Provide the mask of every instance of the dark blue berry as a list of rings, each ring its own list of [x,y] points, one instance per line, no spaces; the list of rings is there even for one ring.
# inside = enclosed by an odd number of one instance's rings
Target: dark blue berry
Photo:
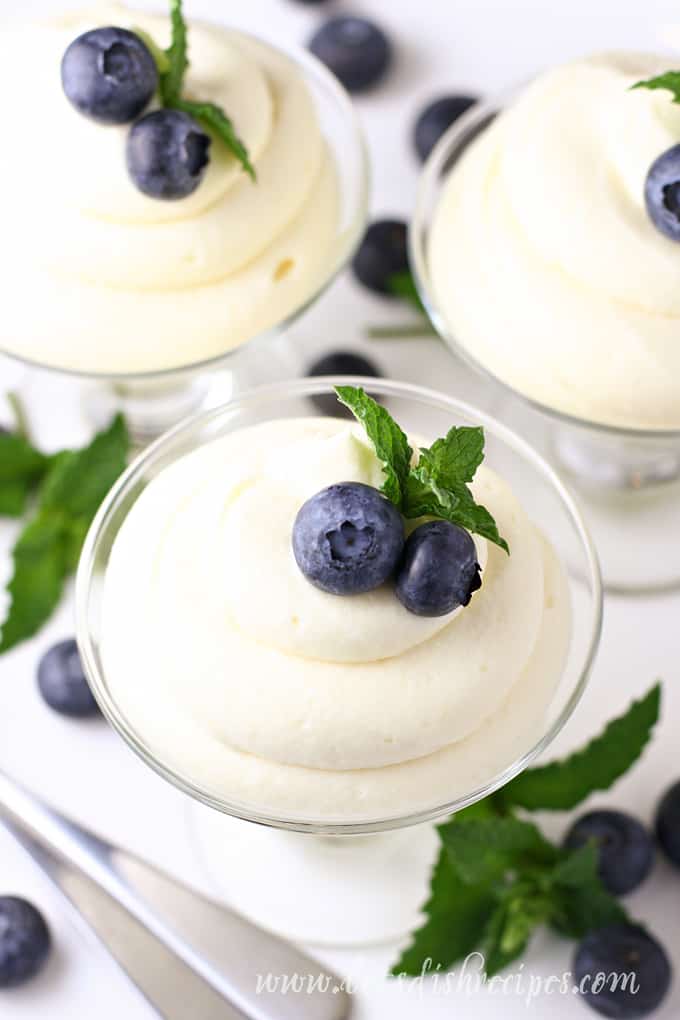
[[[50,946],[50,934],[44,919],[38,910],[23,898],[10,896],[0,896],[0,988],[10,988],[19,986],[31,979],[41,970],[49,954]]]
[[[658,840],[665,854],[672,863],[680,868],[680,782],[678,782],[665,793],[658,807],[656,819],[656,832]]]
[[[467,606],[474,592],[481,587],[480,567],[477,558],[476,546],[470,534],[464,529],[444,520],[437,520],[418,526],[407,539],[402,560],[398,570],[396,582],[396,595],[407,610],[420,616],[435,617],[447,614],[459,606]]]
[[[404,546],[404,535],[402,518],[395,505],[374,488],[361,483],[347,482],[330,486],[309,499],[298,512],[293,529],[293,551],[300,570],[311,583],[330,594],[349,595],[367,592],[380,586],[393,574]]]
[[[573,969],[576,985],[584,999],[593,1009],[604,1016],[618,1020],[633,1020],[647,1016],[661,1004],[669,989],[672,975],[670,962],[662,946],[642,928],[627,924],[617,924],[589,933],[580,943],[575,956]]]
[[[414,144],[420,160],[424,163],[441,137],[456,120],[477,102],[477,98],[467,95],[450,95],[438,99],[430,103],[419,115],[414,128]]]
[[[392,48],[386,35],[375,23],[364,18],[353,16],[337,16],[327,21],[313,36],[309,45],[310,51],[335,74],[349,92],[359,92],[374,86],[385,74],[392,60]]]
[[[362,376],[379,377],[381,373],[372,361],[352,351],[334,351],[324,355],[310,366],[306,374],[311,377],[324,376]],[[313,394],[311,399],[315,406],[325,415],[333,417],[345,417],[353,419],[351,411],[338,401],[334,393]]]
[[[645,201],[648,214],[655,226],[668,237],[676,241],[680,241],[680,144],[671,148],[656,159],[648,173],[645,185]]]
[[[654,845],[651,835],[638,820],[623,812],[611,810],[595,810],[586,814],[576,821],[565,837],[564,846],[569,849],[577,849],[591,843],[596,847],[598,855],[598,868],[601,881],[608,891],[615,895],[623,895],[637,888],[648,875],[654,862]]]
[[[61,714],[73,717],[85,717],[99,715],[99,709],[86,680],[75,639],[68,639],[55,645],[46,652],[39,662],[37,676],[40,693],[47,704],[54,710]]]
[[[404,221],[391,219],[377,220],[370,225],[352,262],[353,273],[358,281],[369,290],[386,296],[396,296],[391,284],[393,276],[409,271],[407,240],[407,226]]]
[[[211,139],[193,118],[183,112],[164,108],[147,115],[137,122],[130,131],[127,144],[127,162],[129,174],[139,190],[150,197],[169,200],[182,199],[194,192],[201,182],[208,164]]]
[[[133,32],[114,27],[107,27],[86,32],[71,43],[63,57],[61,67],[62,86],[67,98],[80,113],[105,124],[121,124],[133,121],[148,105],[158,85],[158,74],[154,59],[145,43]]]

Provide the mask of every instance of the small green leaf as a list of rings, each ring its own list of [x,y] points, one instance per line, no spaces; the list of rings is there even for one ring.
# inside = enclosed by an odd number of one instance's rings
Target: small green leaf
[[[0,515],[10,517],[20,517],[25,511],[27,505],[30,488],[30,484],[23,480],[17,480],[0,483]]]
[[[124,419],[119,414],[107,429],[99,433],[88,446],[79,451],[67,451],[59,455],[45,480],[40,499],[40,506],[45,509],[56,509],[73,518],[84,517],[91,520],[110,488],[125,468],[129,445],[129,439]]]
[[[391,974],[395,976],[402,974],[418,977],[426,966],[430,970],[445,969],[467,956],[477,948],[496,903],[492,890],[487,885],[475,886],[464,883],[450,864],[447,852],[442,848],[432,874],[430,896],[423,909],[427,921],[413,934],[411,942],[392,969]]]
[[[388,279],[387,284],[389,292],[394,296],[407,302],[415,308],[426,318],[428,318],[426,310],[416,286],[414,279],[410,271],[405,271],[393,274]]]
[[[638,759],[650,739],[660,714],[661,686],[657,683],[642,700],[634,702],[625,714],[609,723],[601,734],[581,750],[561,761],[553,762],[541,767],[527,770],[493,796],[504,806],[516,805],[529,810],[570,810],[596,791],[609,789]]]
[[[666,90],[672,93],[672,103],[680,103],[680,71],[668,71],[658,76],[635,83],[630,89]]]
[[[520,878],[508,884],[503,891],[500,902],[489,919],[480,948],[485,960],[485,971],[488,978],[500,972],[524,953],[535,930],[550,919],[554,909],[553,899],[550,893],[530,881]]]
[[[445,487],[452,488],[461,483],[472,482],[478,468],[484,460],[485,435],[482,427],[459,427],[453,426],[445,437],[438,439],[428,448],[421,449],[417,466],[431,479],[436,479],[439,484]]]
[[[168,62],[168,69],[160,78],[160,86],[161,98],[164,106],[172,106],[181,95],[185,74],[189,64],[188,57],[188,35],[187,28],[183,13],[182,0],[170,0],[171,36],[171,46],[165,51]]]
[[[587,845],[569,853],[554,869],[551,878],[555,899],[555,906],[551,920],[553,927],[561,933],[573,938],[581,938],[590,931],[610,924],[629,922],[628,915],[618,900],[604,888],[598,873],[598,854],[595,846]]]
[[[455,816],[451,821],[439,827],[439,834],[448,852],[451,865],[458,873],[463,882],[473,884],[495,881],[509,871],[536,865],[551,865],[559,858],[555,847],[544,838],[539,830],[533,823],[510,816],[505,817],[465,818]]]
[[[404,433],[385,408],[380,405],[360,387],[342,386],[335,388],[339,401],[347,407],[364,427],[369,438],[373,444],[378,459],[382,462],[386,480],[381,490],[396,506],[401,507],[404,497],[413,452]]]
[[[8,586],[11,602],[8,615],[0,632],[0,653],[4,653],[22,641],[34,635],[50,615],[59,601],[67,572],[63,547],[63,519],[57,514],[41,513],[23,530],[13,550],[13,575]]]
[[[249,158],[248,150],[238,136],[231,120],[220,107],[213,103],[207,102],[199,102],[176,98],[168,104],[194,117],[205,128],[223,142],[249,175],[254,182],[256,178],[256,172]]]
[[[26,440],[15,434],[9,433],[0,433],[0,487],[3,483],[24,480],[29,481],[39,479],[46,471],[50,463],[50,458],[33,448]]]

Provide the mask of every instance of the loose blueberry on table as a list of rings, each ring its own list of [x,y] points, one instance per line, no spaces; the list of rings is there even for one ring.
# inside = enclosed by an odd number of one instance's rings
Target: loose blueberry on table
[[[39,911],[31,904],[23,898],[11,896],[0,896],[0,989],[15,988],[30,980],[40,972],[48,957],[51,943],[50,934],[44,919]]]
[[[413,142],[420,161],[425,162],[440,139],[454,122],[476,103],[477,99],[469,95],[458,94],[456,95],[444,96],[428,104],[418,117],[414,129]]]
[[[656,834],[660,845],[666,856],[676,867],[680,868],[680,782],[676,782],[665,794],[658,807],[656,818]]]
[[[621,1020],[635,1020],[649,1015],[662,1003],[670,987],[672,972],[670,963],[664,950],[658,942],[642,928],[627,923],[609,926],[590,933],[582,940],[575,955],[573,971],[577,986],[588,1005],[604,1016]],[[597,979],[599,974],[618,976],[618,981]],[[634,975],[635,981],[623,980],[623,975]]]
[[[158,75],[154,58],[145,43],[134,33],[121,28],[107,27],[86,32],[71,43],[64,55],[61,67],[62,86],[67,97],[79,113],[105,124],[122,124],[131,122],[143,111],[150,101],[158,85]]]
[[[77,645],[75,639],[68,639],[53,646],[45,653],[39,662],[37,676],[39,690],[46,703],[55,711],[66,716],[82,718],[99,715],[99,708],[85,677]]]
[[[375,85],[386,73],[392,61],[392,47],[385,33],[373,22],[365,18],[353,16],[338,16],[327,21],[313,36],[309,44],[310,51],[332,71],[348,91],[355,93],[363,91]]]
[[[209,162],[211,139],[193,118],[179,110],[158,110],[143,117],[130,129],[126,150],[127,163],[129,174],[139,190],[150,197],[169,200],[182,199],[192,194],[201,183]]]
[[[338,350],[327,353],[311,364],[306,373],[309,377],[332,376],[361,376],[380,377],[381,373],[373,361],[353,351],[346,351]],[[335,416],[352,417],[351,412],[339,403],[334,393],[313,394],[310,399],[315,406],[326,416]]]
[[[357,280],[366,288],[381,295],[396,296],[390,285],[393,277],[409,271],[407,243],[407,226],[405,222],[397,219],[381,219],[370,225],[352,262],[352,270]]]
[[[573,851],[591,843],[597,848],[599,876],[606,889],[614,895],[624,895],[636,889],[650,873],[654,862],[654,846],[650,833],[637,819],[621,811],[609,810],[596,810],[586,814],[575,822],[565,837],[564,847]]]

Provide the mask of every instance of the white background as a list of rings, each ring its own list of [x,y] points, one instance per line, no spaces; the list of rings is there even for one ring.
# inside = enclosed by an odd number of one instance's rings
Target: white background
[[[396,45],[397,63],[387,85],[357,103],[369,137],[374,171],[374,212],[408,216],[418,172],[408,137],[413,118],[423,103],[440,91],[469,90],[487,94],[522,79],[543,66],[597,48],[631,47],[667,49],[680,42],[678,3],[574,0],[565,5],[543,0],[520,4],[474,0],[363,0],[308,9],[289,0],[250,0],[248,4],[218,0],[185,0],[189,13],[222,18],[286,44],[303,43],[325,10],[349,10],[373,14],[388,29]],[[35,689],[35,668],[41,649],[73,632],[69,603],[38,639],[0,659],[0,766],[91,827],[198,883],[202,882],[186,840],[183,798],[142,766],[102,722],[79,724],[58,718],[43,705]],[[603,645],[591,686],[581,708],[558,742],[558,752],[576,746],[658,677],[665,678],[664,723],[641,766],[607,798],[650,820],[660,791],[680,774],[677,745],[680,598],[673,596],[607,601]],[[56,950],[44,975],[28,988],[0,995],[2,1020],[119,1020],[151,1020],[153,1013],[19,848],[0,831],[0,893],[24,894],[42,906],[53,930]],[[360,1020],[462,1017],[525,1017],[528,1008],[519,997],[500,998],[483,993],[453,1002],[425,990],[417,999],[403,996],[383,976],[397,949],[324,953],[339,972],[356,977],[361,987],[354,1014]],[[400,314],[342,280],[294,331],[301,348],[365,347],[362,325],[398,318]],[[492,397],[460,370],[437,342],[421,340],[373,343],[373,351],[386,374],[433,385],[492,406]],[[24,390],[39,440],[48,448],[81,440],[87,435],[77,409],[57,383],[47,387],[3,361],[0,365],[0,391],[17,384]],[[669,949],[680,972],[680,878],[661,860],[651,880],[628,901],[630,912],[649,925]],[[524,971],[538,975],[560,974],[570,966],[571,945],[540,935],[533,945]],[[534,1015],[543,1016],[548,1008],[561,1020],[587,1015],[584,1006],[569,995],[533,1004]],[[32,13],[57,12],[63,5],[56,0],[25,0],[13,10]],[[660,1020],[676,1020],[680,1012],[680,973],[672,994],[657,1015]],[[12,529],[0,529],[0,576],[5,570]],[[39,111],[27,111],[39,130]],[[558,833],[565,820],[549,822]]]

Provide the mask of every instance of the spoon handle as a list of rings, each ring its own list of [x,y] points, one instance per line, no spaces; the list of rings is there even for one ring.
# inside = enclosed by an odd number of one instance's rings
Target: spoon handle
[[[145,997],[165,1020],[184,1020],[191,1015],[206,1020],[345,1020],[352,1005],[338,977],[289,943],[262,930],[238,914],[210,900],[141,859],[105,841],[58,813],[0,772],[0,819],[77,909]],[[258,973],[304,976],[306,984],[303,993],[269,992],[258,987]]]

